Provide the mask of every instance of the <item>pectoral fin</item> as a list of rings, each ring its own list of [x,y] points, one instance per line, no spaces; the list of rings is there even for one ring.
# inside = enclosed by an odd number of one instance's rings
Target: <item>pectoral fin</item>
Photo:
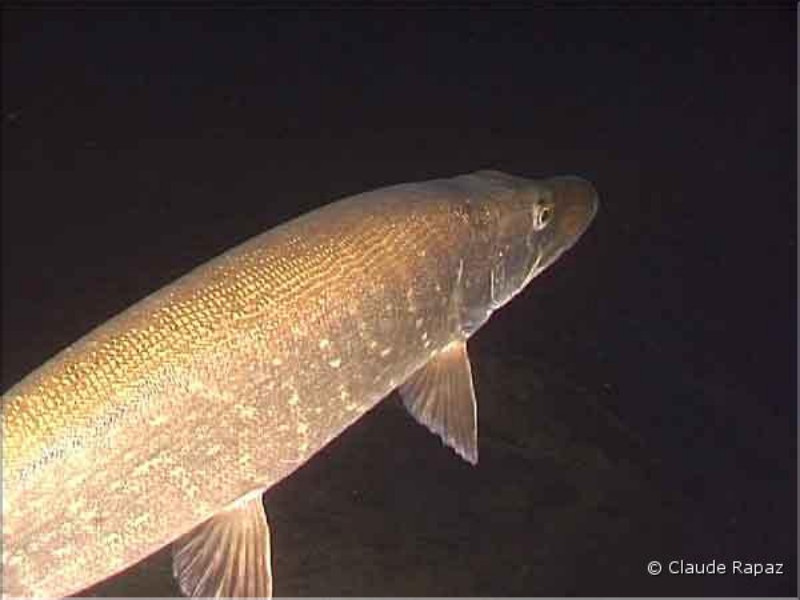
[[[237,504],[213,517],[173,543],[173,572],[184,595],[197,597],[272,597],[272,582],[269,528],[260,495],[242,504]]]
[[[439,436],[445,444],[451,447],[463,458],[472,464],[477,464],[478,457],[477,438],[477,409],[472,380],[471,370],[465,341],[457,341],[449,344],[431,361],[412,375],[410,379],[399,387],[399,391],[408,410],[417,420]]]

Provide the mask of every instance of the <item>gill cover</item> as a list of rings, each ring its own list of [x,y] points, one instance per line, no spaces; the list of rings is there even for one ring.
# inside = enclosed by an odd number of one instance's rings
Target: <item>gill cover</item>
[[[453,300],[464,337],[468,337],[487,321],[492,312],[508,302],[577,240],[592,220],[597,208],[597,195],[592,185],[582,178],[570,176],[539,180],[530,180],[495,171],[481,171],[452,180],[466,198],[462,208],[471,231],[470,245],[462,260],[456,266]]]

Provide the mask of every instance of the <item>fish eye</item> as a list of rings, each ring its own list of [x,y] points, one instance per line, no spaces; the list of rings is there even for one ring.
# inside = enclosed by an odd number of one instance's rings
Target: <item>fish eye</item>
[[[542,202],[534,205],[533,223],[534,229],[541,230],[545,228],[553,217],[553,207],[551,202]]]

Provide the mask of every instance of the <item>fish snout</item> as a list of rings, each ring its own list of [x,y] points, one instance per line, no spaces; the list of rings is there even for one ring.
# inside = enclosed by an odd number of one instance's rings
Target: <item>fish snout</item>
[[[553,191],[556,210],[559,214],[557,227],[562,238],[566,240],[577,240],[588,227],[597,212],[599,202],[596,190],[592,183],[585,179],[574,176],[552,178],[549,182]]]

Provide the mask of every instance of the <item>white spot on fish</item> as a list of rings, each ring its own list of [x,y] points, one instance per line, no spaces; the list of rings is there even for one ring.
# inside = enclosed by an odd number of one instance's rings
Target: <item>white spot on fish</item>
[[[332,359],[329,361],[329,365],[333,368],[339,368],[341,364],[341,359],[337,357],[337,358]]]
[[[378,346],[377,341],[371,339],[368,345],[370,349],[374,349]]]
[[[297,427],[297,433],[302,435],[306,434],[309,428],[308,424],[303,422],[304,423],[299,423]]]
[[[206,451],[206,455],[210,457],[215,455],[219,453],[222,449],[222,445],[220,444],[213,444],[213,445],[209,447]]]
[[[163,415],[158,415],[150,420],[150,425],[156,427],[157,427],[166,423],[169,421],[169,416],[161,414]]]
[[[359,407],[359,405],[355,403],[350,403],[345,407],[347,411],[352,411],[350,412],[358,411]]]
[[[340,392],[340,396],[341,400],[346,400],[349,396],[349,394],[347,390],[345,389],[341,389]]]
[[[297,392],[298,391],[293,391],[288,401],[291,406],[296,406],[299,402],[299,396]]]
[[[277,357],[272,360],[273,367],[274,366],[279,366],[283,363],[282,362],[281,358]]]
[[[89,522],[93,521],[98,515],[98,511],[94,510],[89,510],[80,514],[80,520],[84,521]]]
[[[137,477],[144,474],[148,473],[150,469],[151,465],[151,461],[147,461],[138,465],[133,469],[132,474]]]
[[[420,329],[422,326],[424,322],[424,319],[422,318],[417,318],[415,322],[415,325],[417,329]]]
[[[409,313],[414,314],[417,312],[417,305],[416,307],[413,291],[410,287],[406,292],[406,297],[408,305],[408,309]]]
[[[41,537],[41,541],[46,545],[50,545],[57,536],[59,532],[57,528],[55,530],[47,532]]]
[[[12,554],[7,560],[7,564],[10,566],[16,566],[22,563],[23,559],[22,558],[19,554]]]
[[[319,343],[319,347],[320,349],[324,349],[330,346],[330,343],[328,339],[321,339]]]
[[[242,418],[247,420],[251,419],[256,416],[256,411],[253,407],[245,405],[238,404],[235,408],[238,413]]]
[[[150,520],[150,514],[148,513],[143,513],[133,520],[132,524],[135,528],[140,526],[149,520]]]
[[[391,347],[387,347],[382,350],[381,349],[380,355],[381,357],[385,357],[389,355],[392,351],[392,349]]]

